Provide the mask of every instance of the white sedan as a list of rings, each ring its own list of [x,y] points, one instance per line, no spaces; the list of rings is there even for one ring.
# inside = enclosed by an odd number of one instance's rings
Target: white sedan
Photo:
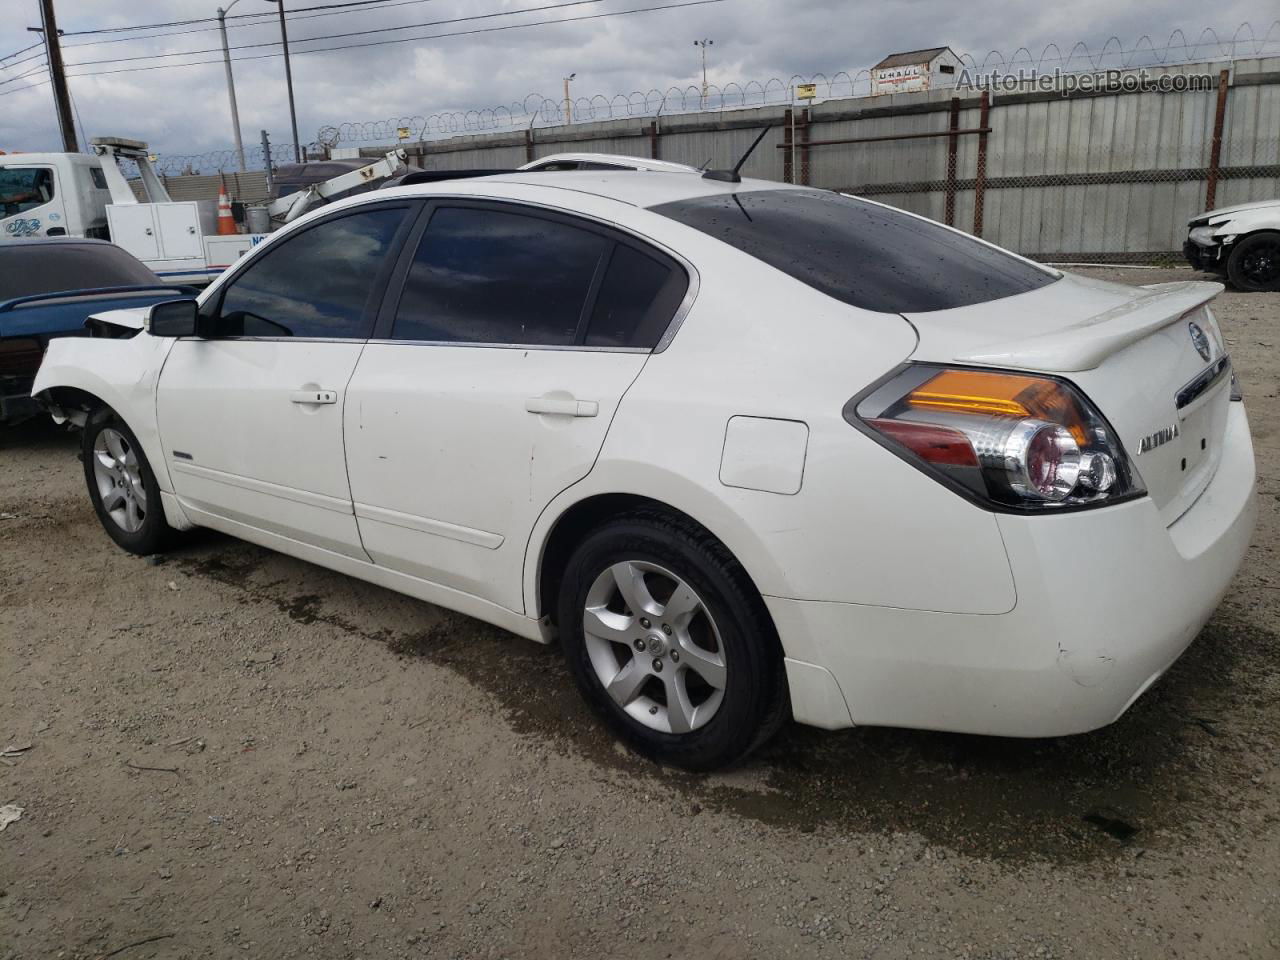
[[[736,761],[790,718],[829,729],[878,724],[1031,738],[1084,732],[1113,722],[1181,654],[1213,612],[1243,557],[1254,525],[1254,461],[1247,418],[1210,302],[1222,287],[1193,281],[1136,288],[1065,275],[936,223],[883,205],[811,188],[685,172],[518,173],[379,191],[323,208],[271,236],[195,299],[99,316],[99,336],[55,341],[34,388],[56,417],[81,423],[88,492],[107,532],[124,550],[152,554],[190,526],[208,527],[488,621],[532,640],[559,640],[584,695],[624,740],[662,761],[704,769]]]

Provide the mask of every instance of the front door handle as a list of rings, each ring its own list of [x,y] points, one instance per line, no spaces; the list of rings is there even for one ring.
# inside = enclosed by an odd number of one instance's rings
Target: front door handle
[[[337,392],[330,390],[299,390],[292,393],[290,398],[293,403],[300,404],[335,404],[337,400]]]
[[[584,401],[571,398],[566,399],[546,397],[526,399],[525,408],[528,412],[536,414],[576,417],[594,417],[598,415],[600,405],[595,401]]]

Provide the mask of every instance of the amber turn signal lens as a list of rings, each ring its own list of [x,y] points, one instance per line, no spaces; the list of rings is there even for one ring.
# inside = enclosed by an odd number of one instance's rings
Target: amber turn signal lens
[[[906,403],[910,408],[995,416],[1006,416],[1042,420],[1059,424],[1067,429],[1078,444],[1086,443],[1087,433],[1083,415],[1070,393],[1054,381],[1038,377],[985,371],[945,370],[915,389],[907,396]]]

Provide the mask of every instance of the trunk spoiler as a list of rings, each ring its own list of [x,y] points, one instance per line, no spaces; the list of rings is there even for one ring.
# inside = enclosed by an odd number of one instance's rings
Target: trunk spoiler
[[[1197,281],[1181,281],[1145,286],[1138,297],[1064,328],[1047,333],[985,345],[981,350],[955,356],[956,361],[978,365],[1027,369],[1066,373],[1093,369],[1110,355],[1164,327],[1169,325],[1213,299],[1224,289],[1222,284]]]

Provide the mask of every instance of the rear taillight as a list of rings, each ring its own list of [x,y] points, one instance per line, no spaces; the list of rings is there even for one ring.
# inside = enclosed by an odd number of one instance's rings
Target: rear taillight
[[[1026,511],[1099,504],[1143,493],[1117,437],[1095,408],[1070,383],[1049,377],[1007,372],[910,364],[866,394],[850,402],[845,413],[850,422],[863,427],[887,447],[964,494],[986,505]]]

